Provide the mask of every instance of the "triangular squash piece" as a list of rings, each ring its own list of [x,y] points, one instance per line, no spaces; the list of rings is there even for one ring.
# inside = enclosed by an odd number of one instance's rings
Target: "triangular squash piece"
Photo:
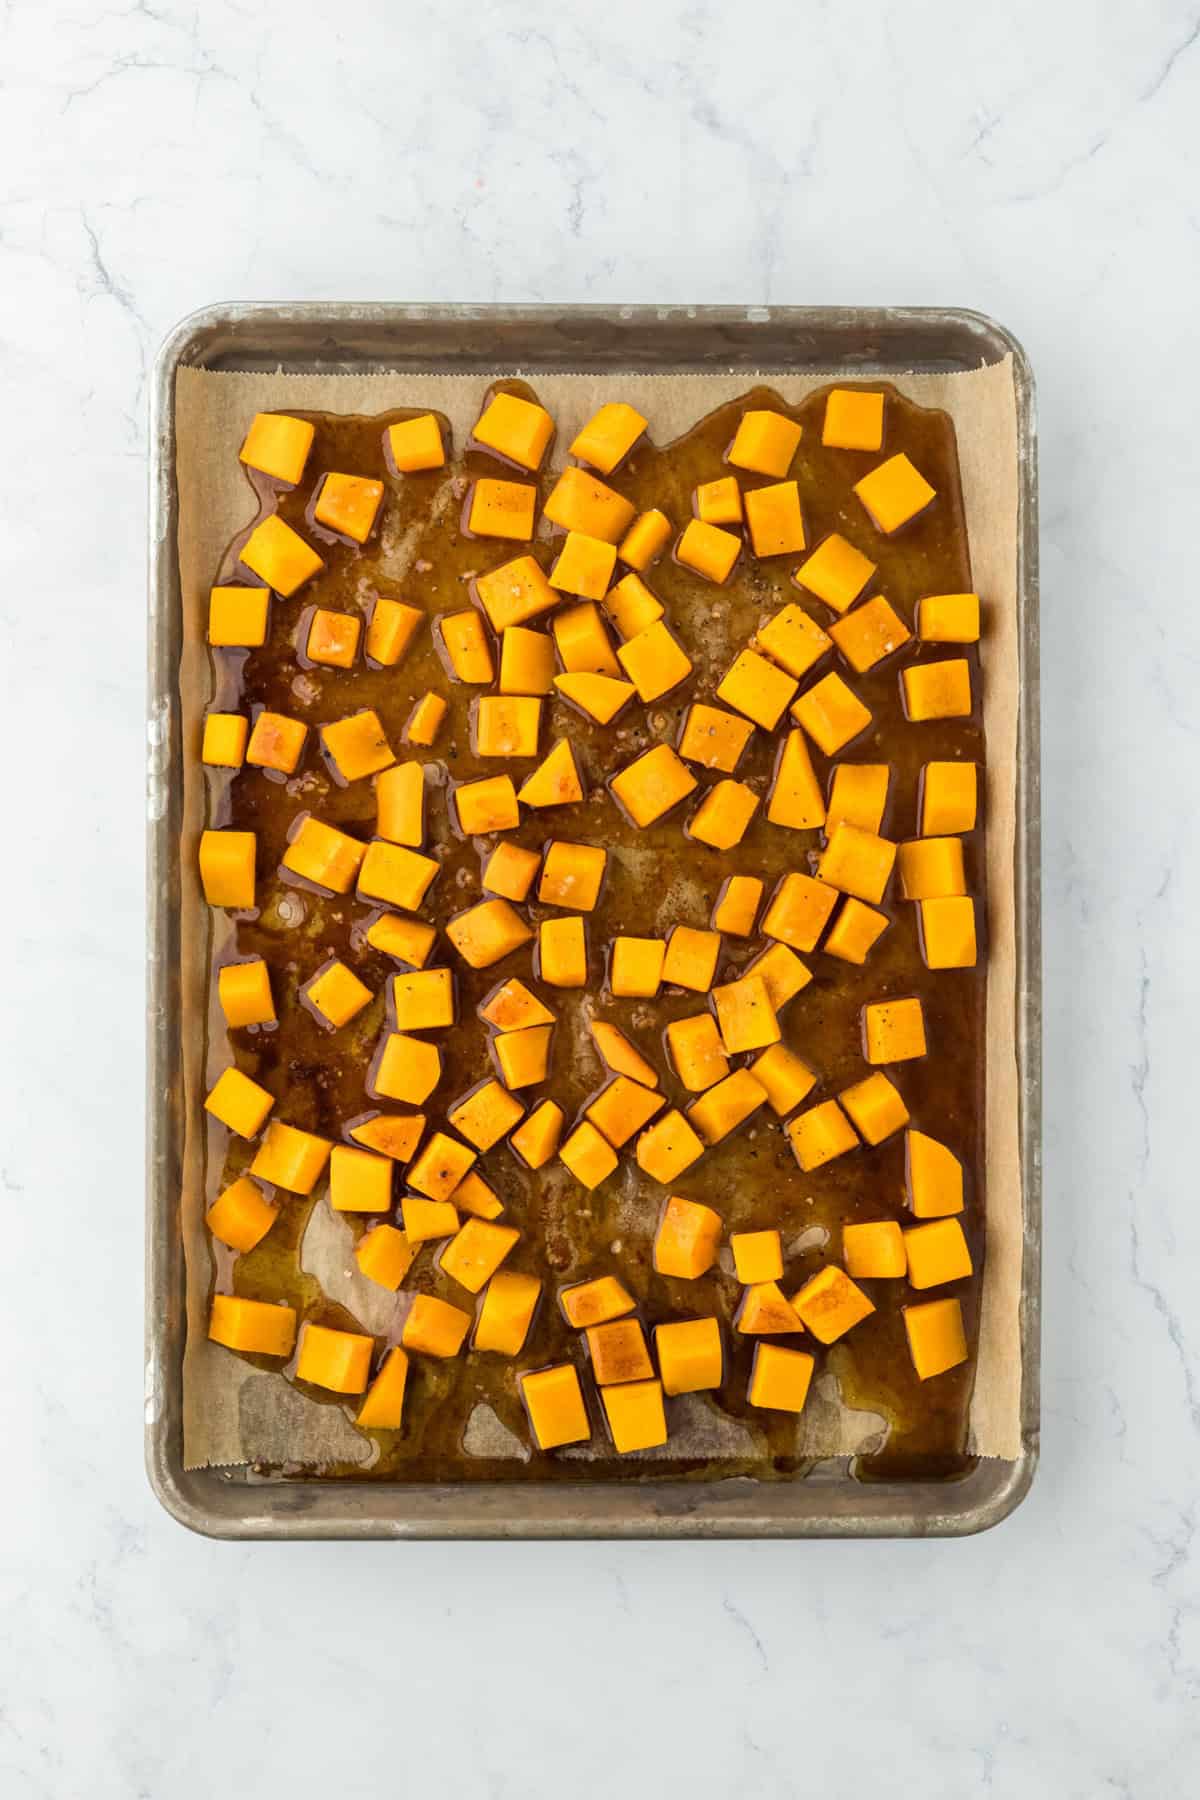
[[[519,791],[519,800],[532,807],[547,807],[581,801],[583,797],[583,788],[570,744],[566,739],[559,739],[554,745],[542,763],[527,779]]]
[[[802,1332],[804,1328],[801,1319],[776,1282],[763,1282],[748,1287],[735,1319],[735,1328],[745,1335],[767,1335]]]
[[[659,1075],[620,1029],[608,1022],[592,1019],[590,1023],[591,1034],[601,1057],[609,1069],[650,1088],[658,1088]]]
[[[569,672],[555,677],[555,685],[562,695],[599,723],[608,724],[615,718],[636,691],[632,683],[601,674],[582,672]]]

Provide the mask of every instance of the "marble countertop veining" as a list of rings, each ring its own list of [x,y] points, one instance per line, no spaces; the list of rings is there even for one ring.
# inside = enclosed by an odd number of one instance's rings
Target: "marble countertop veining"
[[[1104,8],[1079,0],[971,8],[941,0],[852,7],[788,0],[605,5],[365,0],[355,8],[216,0],[0,0],[0,660],[5,692],[5,1016],[0,1189],[11,1247],[0,1315],[0,1430],[14,1453],[1,1507],[0,1792],[14,1800],[197,1800],[214,1792],[372,1795],[449,1770],[459,1796],[725,1793],[1166,1800],[1195,1794],[1200,1760],[1200,1210],[1187,1163],[1195,1065],[1199,617],[1190,562],[1200,464],[1194,341],[1200,274],[1200,22],[1193,0]],[[141,1472],[143,666],[146,377],[159,339],[178,317],[210,299],[326,298],[960,303],[995,314],[1028,346],[1040,381],[1045,775],[1046,1147],[1044,1452],[1032,1497],[999,1531],[962,1543],[468,1546],[219,1546],[188,1536],[156,1508]]]

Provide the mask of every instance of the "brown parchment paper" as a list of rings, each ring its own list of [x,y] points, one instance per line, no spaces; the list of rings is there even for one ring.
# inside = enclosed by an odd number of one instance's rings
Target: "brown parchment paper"
[[[427,407],[448,415],[458,444],[469,436],[486,378],[480,375],[341,375],[247,374],[181,369],[176,379],[180,573],[184,621],[180,692],[185,759],[181,947],[185,1145],[181,1220],[187,1271],[187,1343],[184,1362],[184,1461],[187,1468],[257,1462],[301,1468],[331,1461],[368,1466],[375,1448],[338,1407],[317,1404],[272,1373],[260,1372],[209,1343],[205,1334],[213,1250],[202,1216],[221,1167],[220,1147],[202,1109],[203,1096],[224,1065],[223,1032],[208,980],[209,958],[225,922],[203,904],[195,864],[206,799],[198,740],[213,681],[205,641],[208,591],[225,545],[253,517],[254,503],[236,455],[248,420],[256,411],[284,407],[370,415],[394,407]],[[986,1246],[976,1378],[970,1416],[970,1448],[978,1455],[1013,1460],[1020,1454],[1020,1293],[1023,1230],[1015,1024],[1016,961],[1014,864],[1019,684],[1017,597],[1017,432],[1011,358],[983,370],[887,377],[912,400],[948,411],[955,423],[974,584],[986,601],[983,682],[986,743],[986,869],[989,926],[986,1157]],[[752,374],[619,376],[620,395],[648,416],[653,440],[666,443],[762,379],[793,404],[840,372],[808,372],[802,380],[766,367]],[[302,1248],[303,1265],[370,1330],[384,1330],[393,1299],[358,1275],[348,1229],[318,1205]],[[844,1456],[874,1445],[882,1420],[844,1406],[828,1373],[815,1389],[799,1427],[803,1456]],[[568,446],[582,422],[615,391],[613,374],[548,375],[530,375],[557,424],[556,448]],[[713,1436],[714,1427],[745,1431],[740,1422],[694,1406],[679,1422],[690,1454],[746,1449]],[[471,1420],[480,1455],[524,1457],[525,1451],[494,1416]]]

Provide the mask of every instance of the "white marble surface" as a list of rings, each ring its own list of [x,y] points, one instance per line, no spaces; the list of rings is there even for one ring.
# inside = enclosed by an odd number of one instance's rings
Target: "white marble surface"
[[[696,1795],[884,1794],[1158,1800],[1196,1792],[1199,1754],[1200,1205],[1183,1163],[1195,1066],[1197,689],[1200,643],[1192,540],[1199,464],[1195,359],[1200,24],[1190,3],[804,4],[383,4],[0,3],[0,635],[6,753],[1,1188],[10,1244],[0,1311],[0,1425],[12,1459],[1,1505],[0,1792],[13,1799],[404,1792],[445,1769],[456,1796],[644,1794],[676,1781]],[[1043,507],[1047,1026],[1045,1436],[1042,1472],[1024,1509],[995,1534],[960,1544],[465,1547],[219,1546],[185,1535],[152,1502],[141,1469],[143,621],[146,370],[160,336],[183,313],[214,298],[353,298],[962,303],[995,313],[1024,339],[1040,376]]]

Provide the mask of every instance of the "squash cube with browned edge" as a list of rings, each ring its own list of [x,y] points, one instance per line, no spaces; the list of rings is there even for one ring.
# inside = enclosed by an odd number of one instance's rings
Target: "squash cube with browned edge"
[[[472,1322],[471,1315],[462,1309],[431,1295],[419,1294],[414,1296],[402,1330],[401,1343],[406,1350],[448,1359],[458,1354]]]
[[[717,687],[717,696],[766,730],[774,730],[797,692],[798,680],[752,650],[741,651]]]
[[[859,1141],[853,1127],[836,1100],[830,1099],[791,1119],[786,1128],[786,1133],[801,1171],[809,1173],[858,1146]]]
[[[911,634],[895,610],[883,595],[876,595],[853,609],[830,628],[830,634],[842,655],[854,670],[862,675],[911,641]]]
[[[392,1012],[397,1031],[404,1032],[447,1029],[454,1023],[455,1013],[454,977],[448,968],[435,968],[399,974],[390,978],[389,989]]]
[[[545,849],[538,895],[539,903],[585,912],[593,910],[598,899],[607,863],[607,851],[600,845],[551,840]]]
[[[543,701],[540,697],[524,696],[487,695],[477,701],[473,721],[474,752],[481,757],[535,757],[538,751]]]
[[[699,485],[693,493],[693,509],[695,517],[704,522],[716,526],[739,526],[743,519],[742,493],[737,479],[734,475],[715,479]]]
[[[638,574],[630,572],[615,583],[603,600],[603,609],[610,623],[614,625],[624,641],[628,641],[664,615],[664,608]]]
[[[874,944],[888,927],[889,921],[886,915],[867,906],[853,897],[847,897],[825,940],[823,948],[826,954],[857,965],[862,965]]]
[[[967,1361],[968,1352],[960,1303],[956,1296],[939,1300],[903,1307],[902,1312],[912,1361],[919,1379],[928,1380]]]
[[[530,1026],[551,1025],[555,1022],[555,1014],[523,983],[515,978],[511,978],[496,987],[486,996],[477,1009],[480,1018],[499,1032],[515,1032]]]
[[[313,611],[309,624],[304,653],[310,663],[320,666],[347,669],[352,668],[356,659],[362,632],[362,621],[357,615],[318,607]]]
[[[901,671],[902,689],[906,716],[910,721],[917,722],[968,717],[972,709],[970,666],[965,658],[913,664]]]
[[[569,454],[605,475],[610,474],[631,450],[646,429],[647,420],[631,406],[623,402],[610,402],[601,406],[577,434],[570,446]]]
[[[547,1077],[553,1026],[538,1025],[512,1032],[498,1034],[492,1040],[491,1049],[505,1085],[511,1090],[542,1083]]]
[[[669,519],[658,509],[652,508],[638,515],[619,542],[618,557],[631,569],[640,574],[659,556],[670,540],[672,529]]]
[[[454,1191],[453,1202],[456,1211],[489,1221],[496,1219],[503,1213],[504,1207],[495,1191],[479,1174],[477,1168],[468,1171]]]
[[[723,1081],[711,1087],[688,1108],[687,1119],[709,1146],[717,1144],[739,1127],[766,1101],[766,1092],[747,1068],[734,1069]]]
[[[436,938],[436,928],[420,920],[391,913],[383,913],[376,916],[368,926],[366,932],[366,942],[374,949],[414,969],[422,969],[427,962]]]
[[[468,1218],[461,1226],[456,1235],[442,1250],[439,1265],[442,1272],[474,1294],[478,1294],[492,1278],[520,1237],[519,1230],[474,1218]]]
[[[653,1122],[638,1138],[635,1153],[638,1168],[665,1187],[703,1156],[705,1146],[683,1114],[672,1108]]]
[[[239,910],[253,908],[255,904],[255,873],[256,835],[252,832],[209,829],[201,833],[198,856],[200,874],[206,902],[210,905]]]
[[[448,1199],[435,1199],[407,1193],[401,1200],[401,1210],[406,1238],[415,1247],[429,1241],[449,1238],[457,1232],[460,1223],[457,1207]]]
[[[793,579],[834,611],[843,614],[859,596],[875,572],[876,565],[843,537],[835,533],[823,540],[796,571]]]
[[[443,467],[446,460],[445,448],[437,415],[431,413],[424,413],[394,423],[387,428],[384,435],[386,452],[395,471],[400,474],[423,472]]]
[[[541,920],[538,931],[537,970],[539,978],[549,985],[560,988],[581,988],[587,986],[588,970],[586,929],[582,916],[573,914]]]
[[[711,988],[721,947],[719,932],[678,925],[673,928],[667,941],[667,947],[662,969],[663,983],[705,993]]]
[[[728,774],[733,772],[754,732],[752,721],[697,701],[688,710],[678,745],[679,756],[707,768]]]
[[[797,481],[791,480],[747,490],[744,497],[745,514],[754,555],[761,558],[803,551],[806,541]]]
[[[553,676],[553,684],[563,698],[600,724],[607,724],[613,721],[636,692],[633,683],[617,679],[604,674],[575,671]]]
[[[388,1223],[382,1223],[375,1226],[359,1240],[354,1252],[359,1271],[364,1277],[393,1292],[398,1291],[415,1259],[416,1251],[403,1231]]]
[[[213,712],[205,716],[202,735],[201,760],[207,766],[240,769],[244,763],[249,731],[249,722],[240,714]]]
[[[261,956],[246,961],[227,965],[219,969],[217,977],[219,1000],[228,1028],[235,1029],[275,1022],[276,1014],[267,966]]]
[[[711,1207],[673,1195],[666,1201],[656,1232],[653,1249],[653,1267],[659,1275],[683,1279],[696,1279],[708,1272],[715,1264],[723,1226],[720,1216]]]
[[[563,1289],[559,1296],[559,1303],[564,1317],[571,1326],[581,1329],[621,1317],[634,1310],[635,1302],[619,1279],[612,1275],[595,1278]]]
[[[242,565],[283,598],[289,598],[325,567],[323,560],[278,514],[271,514],[261,520],[253,529],[241,550],[239,559]]]
[[[766,817],[770,823],[794,830],[815,830],[826,821],[826,809],[802,730],[794,729],[788,732],[779,756],[768,801]]]
[[[332,1148],[330,1140],[275,1119],[271,1124],[250,1165],[250,1175],[272,1185],[302,1195],[310,1194],[326,1168]]]
[[[313,422],[278,413],[257,413],[254,418],[239,451],[239,460],[248,467],[255,469],[292,488],[301,480],[315,434]]]
[[[653,1331],[664,1393],[671,1396],[716,1389],[722,1385],[724,1369],[723,1346],[720,1324],[715,1316],[660,1323]]]
[[[917,632],[922,641],[931,642],[968,644],[978,642],[980,635],[980,597],[974,593],[964,593],[923,597],[917,602]]]
[[[868,1004],[861,1010],[865,1060],[874,1065],[886,1064],[925,1057],[927,1049],[923,1010],[921,1000],[916,997]]]
[[[519,800],[530,807],[542,808],[579,802],[583,800],[583,787],[571,747],[567,739],[559,739],[541,763],[525,781],[519,791]]]
[[[525,1344],[540,1297],[542,1284],[538,1277],[522,1272],[500,1269],[487,1284],[477,1314],[471,1344],[472,1350],[514,1357],[519,1354]]]
[[[826,756],[834,756],[865,731],[873,719],[869,710],[837,673],[830,673],[799,697],[791,707],[791,715]]]
[[[616,1075],[586,1108],[585,1117],[598,1129],[615,1149],[620,1149],[660,1111],[666,1102],[661,1093],[623,1075]]]
[[[692,672],[692,662],[664,622],[659,619],[621,645],[617,651],[617,658],[626,675],[634,684],[640,699],[648,704],[660,699],[682,683]]]
[[[712,927],[722,933],[734,936],[745,937],[752,935],[758,908],[761,902],[764,885],[759,877],[736,875],[728,878],[720,889],[712,913]]]
[[[859,1134],[869,1145],[876,1146],[909,1123],[909,1114],[900,1093],[887,1076],[877,1071],[842,1091],[838,1096],[839,1103],[851,1119]]]
[[[642,1380],[654,1376],[643,1325],[633,1316],[587,1327],[585,1334],[595,1382],[601,1387],[624,1382]]]
[[[919,1290],[967,1278],[973,1273],[973,1263],[962,1226],[957,1217],[942,1217],[912,1228],[903,1233],[908,1279],[911,1286]]]
[[[271,1228],[278,1216],[277,1209],[268,1202],[255,1182],[243,1176],[237,1179],[216,1198],[205,1214],[206,1225],[217,1239],[240,1253],[247,1253],[257,1245]]]
[[[776,1280],[756,1283],[746,1288],[734,1320],[734,1328],[743,1335],[754,1336],[781,1335],[801,1332],[804,1326],[794,1308],[784,1295]]]
[[[403,1033],[393,1032],[384,1037],[368,1083],[368,1091],[377,1097],[419,1106],[427,1100],[440,1082],[442,1070],[441,1053],[437,1046]]]
[[[920,901],[919,907],[920,942],[925,965],[932,970],[941,970],[973,967],[977,960],[977,948],[974,900],[968,896],[949,896]]]
[[[367,626],[364,649],[368,662],[381,667],[393,667],[400,662],[425,618],[424,612],[412,606],[377,595],[373,604]]]
[[[336,893],[347,893],[354,885],[366,855],[366,846],[360,841],[308,815],[299,820],[282,859],[282,868],[322,889]]]
[[[384,485],[381,481],[346,473],[330,472],[324,476],[317,491],[313,513],[314,522],[340,537],[358,545],[365,544],[374,527],[384,492]]]
[[[896,1279],[905,1277],[907,1264],[903,1235],[899,1225],[894,1219],[844,1224],[842,1231],[842,1250],[847,1273],[854,1279]]]
[[[346,1124],[345,1133],[356,1143],[396,1162],[408,1162],[416,1151],[426,1124],[426,1116],[418,1112],[407,1114],[386,1114],[378,1112],[364,1117],[356,1124]]]
[[[882,392],[857,389],[833,388],[827,396],[822,433],[822,444],[827,447],[864,451],[880,451],[883,441],[885,396]]]
[[[921,778],[920,831],[922,836],[958,835],[975,829],[978,803],[978,772],[976,763],[936,761],[924,765]]]
[[[612,778],[609,785],[614,796],[635,825],[642,829],[654,823],[695,790],[697,781],[668,744],[658,744],[627,765]]]
[[[299,763],[309,728],[303,722],[291,719],[286,716],[264,710],[255,719],[246,750],[246,762],[252,766],[267,768],[285,774],[293,774]]]
[[[778,1282],[783,1276],[783,1259],[781,1234],[778,1229],[769,1228],[750,1232],[732,1232],[729,1240],[737,1278],[745,1287],[766,1282]]]
[[[509,626],[524,624],[530,619],[557,606],[561,597],[550,585],[540,564],[529,554],[514,559],[489,572],[478,576],[474,585],[479,601],[494,631],[501,633]]]
[[[500,775],[462,784],[454,790],[454,805],[460,830],[467,836],[477,836],[514,829],[520,821],[516,790],[509,775]]]
[[[730,1056],[761,1048],[780,1039],[781,1032],[762,976],[750,975],[713,989],[713,1002],[724,1047]]]
[[[406,1352],[399,1346],[393,1346],[386,1351],[378,1372],[369,1387],[355,1421],[359,1429],[388,1430],[399,1430],[403,1420],[403,1410],[409,1364]]]
[[[777,1116],[784,1117],[804,1099],[816,1084],[817,1077],[800,1057],[781,1043],[767,1047],[749,1066],[750,1071],[766,1092],[768,1103]]]
[[[725,778],[707,790],[699,806],[688,821],[687,832],[690,838],[720,851],[728,851],[741,842],[759,806],[759,796],[748,784]]]
[[[657,995],[661,982],[666,950],[666,940],[619,935],[612,941],[609,968],[609,985],[614,996],[648,998]]]
[[[572,1364],[564,1363],[540,1370],[520,1374],[518,1382],[536,1446],[543,1451],[590,1440],[591,1431],[577,1372]]]
[[[729,576],[742,550],[742,540],[739,535],[694,518],[686,526],[676,542],[674,554],[678,563],[717,585],[723,585]]]
[[[668,1436],[664,1410],[662,1385],[656,1378],[602,1387],[601,1394],[610,1434],[615,1448],[620,1455],[661,1446],[666,1443]]]
[[[446,934],[465,962],[472,968],[481,969],[491,966],[532,940],[533,930],[505,899],[496,898],[483,901],[452,919],[445,925]]]
[[[824,1345],[835,1342],[854,1326],[875,1311],[873,1302],[842,1269],[834,1265],[827,1265],[811,1278],[792,1298],[792,1304],[807,1329]]]
[[[441,1131],[435,1130],[418,1156],[409,1167],[407,1178],[409,1186],[419,1194],[434,1200],[449,1200],[458,1184],[477,1161],[477,1153],[474,1149]]]
[[[448,1122],[481,1153],[485,1153],[510,1132],[524,1114],[525,1108],[505,1087],[493,1079],[486,1079],[448,1110]]]
[[[744,974],[760,976],[766,985],[769,1001],[777,1016],[788,1003],[812,981],[812,973],[799,957],[785,944],[776,941],[745,967]]]
[[[506,628],[501,635],[499,690],[502,695],[542,697],[549,693],[554,681],[555,664],[553,639],[546,633],[514,625]]]
[[[826,848],[821,855],[817,870],[818,880],[868,903],[877,904],[884,896],[896,858],[896,845],[890,841],[841,820],[831,831]]]
[[[418,701],[409,715],[403,730],[404,740],[410,744],[427,748],[434,744],[447,712],[447,703],[442,696],[429,690]]]
[[[514,902],[526,901],[540,866],[541,857],[539,852],[506,841],[498,844],[489,856],[482,875],[482,885],[485,891]]]
[[[299,999],[319,1021],[330,1029],[340,1029],[371,1003],[372,991],[344,964],[335,958],[325,964],[299,990]]]
[[[805,1405],[816,1360],[809,1353],[769,1342],[763,1341],[756,1345],[747,1396],[749,1404],[757,1408],[799,1414]]]
[[[797,680],[806,675],[832,648],[833,639],[797,604],[789,602],[760,627],[754,640],[754,646]]]
[[[854,764],[838,763],[833,772],[826,818],[826,831],[830,835],[839,823],[846,823],[873,834],[879,834],[887,802],[891,773],[889,764],[869,763]]]
[[[750,408],[743,414],[726,458],[733,466],[778,479],[786,475],[802,436],[802,428],[800,424],[775,411]]]
[[[875,526],[889,536],[924,511],[936,497],[936,491],[914,466],[906,454],[900,453],[888,459],[854,484],[854,491]]]
[[[633,503],[585,470],[569,466],[562,471],[544,506],[544,518],[568,533],[578,533],[598,539],[612,546],[619,544],[634,520],[636,509]]]
[[[455,681],[468,685],[489,686],[494,679],[495,672],[491,646],[482,617],[473,607],[458,612],[444,615],[435,621],[435,642],[439,642],[448,671]]]
[[[258,1134],[275,1104],[275,1097],[267,1090],[233,1066],[222,1072],[205,1099],[205,1110],[229,1130],[242,1137],[253,1138]]]
[[[329,1198],[332,1209],[341,1212],[378,1213],[390,1211],[392,1204],[393,1163],[391,1159],[365,1150],[342,1145],[333,1145],[329,1161]]]
[[[374,1341],[370,1336],[325,1327],[307,1321],[302,1330],[295,1374],[298,1379],[337,1393],[356,1394],[364,1392],[368,1384]]]
[[[614,1172],[618,1165],[618,1158],[604,1136],[586,1119],[574,1131],[559,1150],[560,1159],[572,1175],[581,1185],[590,1190],[598,1186]]]
[[[490,478],[478,478],[471,488],[467,509],[466,530],[477,537],[487,536],[518,541],[529,541],[533,535],[538,491],[534,485]]]
[[[666,1028],[666,1039],[671,1060],[680,1083],[690,1092],[702,1092],[725,1078],[729,1072],[728,1060],[715,1018],[706,1012],[669,1022]]]
[[[589,1018],[588,1022],[590,1034],[605,1065],[616,1074],[623,1074],[644,1086],[656,1089],[659,1083],[658,1073],[620,1029],[606,1021]]]
[[[904,900],[921,901],[966,895],[967,890],[963,845],[960,838],[949,836],[925,836],[900,844],[898,851],[898,866],[900,893]]]
[[[554,1156],[560,1141],[564,1120],[562,1108],[553,1101],[545,1100],[530,1112],[508,1141],[515,1154],[532,1170],[540,1170]]]
[[[471,434],[473,441],[524,468],[535,471],[540,467],[554,432],[554,423],[549,413],[538,404],[501,389],[491,394]]]
[[[774,892],[763,916],[761,927],[763,934],[786,944],[794,950],[808,952],[814,949],[837,901],[837,892],[827,884],[797,871],[792,871],[783,878]]]
[[[381,839],[419,850],[425,839],[425,794],[424,771],[420,763],[409,761],[382,770],[375,780],[376,815],[376,833]]]
[[[207,1336],[213,1341],[240,1353],[287,1358],[294,1348],[298,1322],[296,1310],[289,1306],[257,1301],[238,1296],[214,1294]]]
[[[553,588],[592,602],[602,600],[608,592],[615,568],[616,550],[612,543],[574,530],[568,532],[548,579]],[[594,672],[615,673],[614,669],[606,668]],[[560,637],[556,629],[556,641]]]

